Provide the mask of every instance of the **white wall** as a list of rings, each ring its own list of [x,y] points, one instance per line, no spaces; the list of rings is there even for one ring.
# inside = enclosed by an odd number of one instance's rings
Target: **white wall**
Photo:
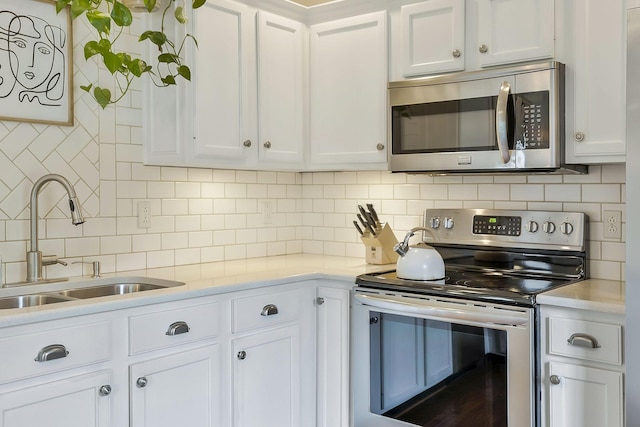
[[[98,79],[95,64],[83,61],[81,44],[87,34],[87,26],[75,24],[75,75],[76,97],[75,126],[67,127],[0,121],[0,253],[5,264],[5,281],[12,282],[23,280],[26,275],[25,253],[28,249],[29,227],[29,195],[33,182],[45,173],[61,173],[74,183],[87,216],[87,223],[75,228],[69,220],[64,192],[54,184],[44,189],[39,198],[41,249],[45,254],[55,254],[70,261],[102,261],[102,272],[109,272],[305,252],[317,254],[364,257],[364,249],[352,224],[359,203],[375,203],[382,220],[389,222],[399,237],[422,221],[423,209],[429,207],[475,207],[583,211],[591,217],[591,277],[624,279],[624,240],[605,240],[602,236],[602,209],[622,210],[625,222],[625,170],[623,166],[595,166],[587,176],[467,176],[435,177],[382,172],[290,173],[152,167],[142,166],[141,95],[136,89],[122,102],[103,111],[78,87]],[[141,200],[151,200],[152,228],[137,228],[137,203]],[[69,267],[53,266],[44,268],[49,277],[81,275],[82,265],[69,263]],[[271,203],[273,214],[270,223],[264,225],[262,211],[265,200]],[[138,48],[131,37],[128,45]]]

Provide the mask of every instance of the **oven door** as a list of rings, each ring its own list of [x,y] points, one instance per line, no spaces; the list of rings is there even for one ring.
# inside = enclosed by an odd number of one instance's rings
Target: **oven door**
[[[353,337],[352,366],[354,427],[442,426],[455,427],[481,426],[494,427],[531,427],[535,425],[535,401],[534,309],[530,308],[503,306],[437,297],[382,293],[356,290],[354,294],[352,327]]]

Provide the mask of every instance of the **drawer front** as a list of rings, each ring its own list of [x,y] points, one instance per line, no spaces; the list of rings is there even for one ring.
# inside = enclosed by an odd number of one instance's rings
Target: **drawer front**
[[[220,334],[220,304],[216,302],[198,305],[192,305],[137,315],[129,316],[129,353],[132,355],[153,350],[184,344],[204,339],[213,338]]]
[[[3,366],[0,370],[0,383],[37,376],[109,360],[111,356],[111,324],[107,321],[97,322],[16,335],[0,339],[0,356]]]
[[[549,349],[550,354],[619,365],[622,365],[622,327],[618,325],[555,317],[550,317],[548,325]]]
[[[286,323],[298,319],[300,315],[300,309],[302,294],[298,289],[284,292],[270,293],[234,299],[232,302],[232,328],[234,333]]]

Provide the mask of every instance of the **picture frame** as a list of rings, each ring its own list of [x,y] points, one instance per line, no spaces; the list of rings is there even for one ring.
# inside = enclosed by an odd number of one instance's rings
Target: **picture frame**
[[[57,14],[55,1],[45,0],[1,0],[0,5],[0,120],[4,120],[73,126],[73,39],[71,18],[69,7]]]

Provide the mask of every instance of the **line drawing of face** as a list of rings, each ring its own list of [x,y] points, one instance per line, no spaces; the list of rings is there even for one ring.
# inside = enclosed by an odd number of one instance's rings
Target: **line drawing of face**
[[[66,43],[66,34],[60,27],[51,25],[43,19],[34,16],[18,15],[9,11],[0,11],[0,50],[5,50],[8,56],[0,63],[0,67],[9,69],[0,70],[0,97],[10,95],[17,84],[24,89],[19,91],[17,95],[20,102],[27,101],[31,102],[36,101],[43,105],[59,105],[56,101],[60,100],[64,93],[65,60],[62,49]],[[8,82],[8,74],[14,82]]]

